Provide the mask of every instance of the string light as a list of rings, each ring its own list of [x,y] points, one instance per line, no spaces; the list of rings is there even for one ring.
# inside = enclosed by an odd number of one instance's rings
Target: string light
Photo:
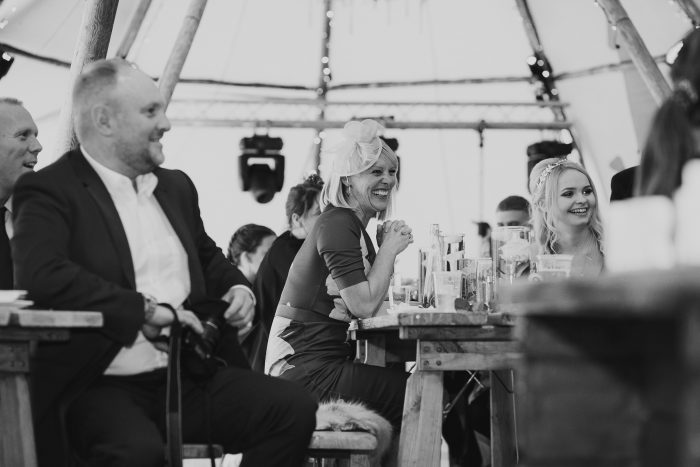
[[[551,66],[542,51],[538,51],[532,56],[528,57],[526,61],[534,79],[535,89],[535,96],[538,101],[543,101],[558,100],[558,92],[555,87]]]

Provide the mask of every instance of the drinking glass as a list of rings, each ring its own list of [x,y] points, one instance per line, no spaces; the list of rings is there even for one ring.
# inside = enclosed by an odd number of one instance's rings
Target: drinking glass
[[[493,310],[494,288],[494,280],[493,259],[488,257],[486,258],[479,258],[475,260],[476,264],[476,271],[475,286],[476,290],[475,297],[476,301],[473,310],[478,311],[489,310]]]
[[[433,273],[436,296],[436,311],[443,312],[455,312],[455,299],[460,296],[462,273],[461,271],[441,271]]]
[[[537,271],[534,280],[541,280],[545,281],[568,278],[570,275],[573,255],[563,254],[542,254],[536,256],[536,267]]]
[[[492,249],[494,257],[494,262],[496,283],[497,287],[503,283],[512,284],[515,278],[519,277],[529,272],[531,244],[530,243],[530,228],[525,226],[503,226],[494,228],[492,235]]]

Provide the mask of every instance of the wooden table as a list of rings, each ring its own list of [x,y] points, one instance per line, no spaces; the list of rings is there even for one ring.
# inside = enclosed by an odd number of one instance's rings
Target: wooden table
[[[69,340],[70,328],[101,327],[103,323],[102,314],[98,312],[27,310],[12,308],[0,308],[0,466],[36,467],[37,463],[28,383],[27,376],[30,370],[30,356],[32,343],[36,341],[60,341]]]
[[[662,466],[687,467],[700,465],[700,268],[602,276],[599,280],[580,280],[519,286],[510,291],[510,300],[518,306],[524,316],[519,322],[518,329],[523,347],[523,370],[519,373],[523,389],[528,396],[519,400],[519,426],[525,427],[520,437],[523,463],[530,467],[558,466],[563,467],[649,467]]]
[[[491,371],[491,446],[493,467],[511,466],[516,464],[515,432],[513,406],[512,371],[520,357],[518,344],[513,340],[513,327],[488,325],[486,314],[464,313],[409,312],[354,321],[350,327],[350,337],[357,341],[366,363],[380,366],[393,361],[416,361],[415,372],[408,378],[399,447],[399,466],[436,467],[440,465],[440,455],[443,397],[443,371],[486,370]]]

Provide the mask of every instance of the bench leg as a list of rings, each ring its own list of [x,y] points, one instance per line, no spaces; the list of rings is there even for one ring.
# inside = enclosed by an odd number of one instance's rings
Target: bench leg
[[[27,377],[29,366],[29,343],[0,342],[0,466],[11,466],[36,467],[37,463],[28,384]]]

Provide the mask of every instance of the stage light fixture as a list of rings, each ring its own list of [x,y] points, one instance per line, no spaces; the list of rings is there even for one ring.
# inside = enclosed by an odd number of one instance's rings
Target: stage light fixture
[[[14,61],[14,57],[2,49],[0,49],[0,80],[7,74],[11,67]]]
[[[257,203],[266,203],[272,200],[275,193],[281,191],[284,181],[285,157],[279,153],[284,145],[281,138],[264,135],[254,135],[254,136],[241,138],[240,147],[242,154],[239,158],[239,176],[242,190],[251,192]]]

